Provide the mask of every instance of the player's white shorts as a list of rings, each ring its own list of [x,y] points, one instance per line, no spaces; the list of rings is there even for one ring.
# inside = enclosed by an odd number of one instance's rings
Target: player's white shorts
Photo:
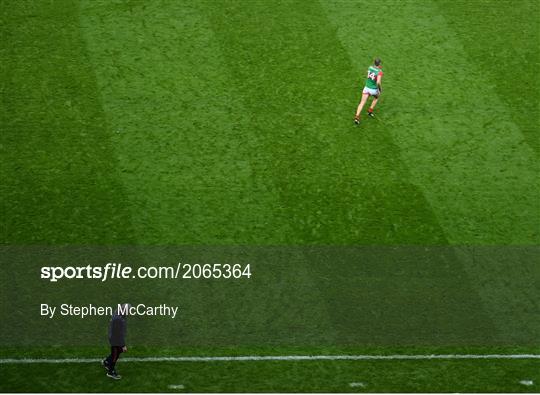
[[[364,87],[363,92],[363,94],[369,94],[371,96],[378,96],[379,94],[379,90],[377,89],[373,89],[366,87]]]

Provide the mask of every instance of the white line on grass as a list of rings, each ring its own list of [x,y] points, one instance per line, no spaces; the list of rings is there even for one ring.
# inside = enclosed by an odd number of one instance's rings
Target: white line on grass
[[[244,356],[190,356],[136,357],[127,357],[120,359],[124,362],[208,362],[231,361],[299,361],[322,360],[403,360],[472,359],[540,359],[540,354],[437,354],[415,355],[401,355],[302,355],[280,356],[258,356],[254,355]],[[52,364],[71,363],[90,363],[101,362],[101,358],[59,358],[55,359],[43,358],[6,358],[0,360],[0,364],[23,364],[48,363]]]

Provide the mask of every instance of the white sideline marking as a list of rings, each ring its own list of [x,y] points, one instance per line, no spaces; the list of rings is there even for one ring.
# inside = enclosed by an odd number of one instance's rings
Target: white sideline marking
[[[183,389],[185,388],[184,385],[180,384],[170,384],[168,387],[168,388],[173,389]]]
[[[540,359],[540,354],[446,354],[404,355],[399,354],[395,355],[302,355],[280,356],[258,356],[254,355],[244,356],[197,356],[131,357],[120,358],[124,362],[203,362],[226,361],[295,361],[318,360],[425,360],[448,359]],[[0,364],[21,364],[44,363],[58,364],[65,363],[90,363],[101,362],[101,358],[64,358],[60,359],[38,358],[6,358],[0,360]]]
[[[521,380],[519,383],[523,385],[530,386],[534,384],[535,383],[531,380]]]
[[[353,382],[349,384],[349,386],[354,388],[355,387],[363,387],[361,388],[365,387],[365,384],[361,382]]]

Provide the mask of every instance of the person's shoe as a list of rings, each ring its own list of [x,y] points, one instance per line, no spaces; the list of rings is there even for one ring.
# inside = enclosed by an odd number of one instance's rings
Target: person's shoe
[[[368,111],[368,116],[369,116],[373,118],[375,117],[374,113],[372,111]]]
[[[107,360],[106,358],[102,360],[102,366],[107,370],[109,369],[109,365]]]
[[[116,380],[122,379],[120,378],[122,377],[115,372],[107,372],[107,377],[109,377]]]
[[[360,118],[356,116],[355,115],[354,122],[354,123],[358,125],[359,123],[360,125]]]

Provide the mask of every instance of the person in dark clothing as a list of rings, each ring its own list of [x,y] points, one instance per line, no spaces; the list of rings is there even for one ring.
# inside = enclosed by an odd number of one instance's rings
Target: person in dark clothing
[[[119,358],[121,353],[127,351],[126,340],[127,325],[126,321],[127,315],[122,315],[121,312],[127,312],[130,305],[124,304],[113,315],[109,324],[108,336],[111,349],[110,355],[103,360],[102,364],[107,371],[107,376],[116,379],[120,379],[122,377],[117,374],[115,366]]]

